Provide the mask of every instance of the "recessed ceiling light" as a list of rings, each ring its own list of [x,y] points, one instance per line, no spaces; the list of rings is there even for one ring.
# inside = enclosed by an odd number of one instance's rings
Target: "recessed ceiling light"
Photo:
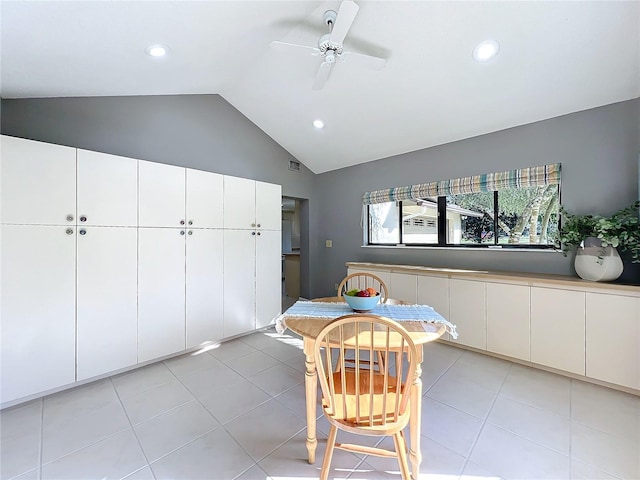
[[[481,62],[487,61],[496,56],[499,50],[499,44],[494,40],[488,40],[482,42],[475,47],[473,51],[473,57],[476,61]]]
[[[324,127],[324,123],[322,120],[318,119],[317,119],[313,121],[313,126],[318,129],[322,129]]]
[[[165,56],[168,52],[168,48],[166,46],[162,45],[152,45],[148,47],[147,47],[145,51],[147,54],[153,57],[161,57]]]

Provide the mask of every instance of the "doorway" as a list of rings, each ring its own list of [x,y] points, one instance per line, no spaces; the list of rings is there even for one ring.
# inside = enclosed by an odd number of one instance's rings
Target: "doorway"
[[[301,233],[303,229],[301,222],[301,210],[300,206],[301,200],[295,198],[283,196],[282,199],[282,312],[287,309],[297,301],[301,294]]]

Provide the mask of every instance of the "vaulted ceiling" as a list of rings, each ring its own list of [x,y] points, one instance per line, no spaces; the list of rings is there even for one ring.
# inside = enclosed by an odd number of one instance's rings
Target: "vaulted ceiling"
[[[640,97],[640,1],[500,1],[355,1],[360,8],[344,42],[344,50],[386,58],[386,67],[377,71],[347,57],[333,65],[331,76],[322,90],[311,89],[322,58],[302,50],[283,51],[269,46],[275,40],[314,47],[328,29],[323,20],[325,10],[339,10],[341,1],[0,1],[1,30],[0,97],[8,98],[188,94],[219,94],[315,173],[319,173],[621,101]],[[471,57],[475,45],[491,38],[501,46],[497,57],[480,64]],[[144,52],[150,44],[168,45],[169,53],[163,58],[152,58]],[[321,118],[326,126],[319,131],[311,123]]]

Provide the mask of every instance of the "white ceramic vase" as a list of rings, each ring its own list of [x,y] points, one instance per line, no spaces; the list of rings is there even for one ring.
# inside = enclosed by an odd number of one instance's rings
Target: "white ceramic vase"
[[[610,246],[605,247],[597,246],[578,247],[576,254],[574,265],[575,271],[582,279],[594,281],[612,281],[617,279],[622,274],[624,267],[623,263],[616,249]]]

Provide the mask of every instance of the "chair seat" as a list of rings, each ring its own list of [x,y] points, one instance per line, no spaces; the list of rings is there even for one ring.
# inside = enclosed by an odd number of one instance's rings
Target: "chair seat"
[[[333,378],[336,395],[342,400],[335,402],[334,410],[324,405],[324,411],[330,422],[343,429],[357,433],[371,435],[389,435],[404,428],[409,420],[409,410],[396,416],[396,403],[398,399],[396,393],[396,377],[387,376],[386,400],[385,395],[384,375],[374,372],[372,389],[370,389],[372,377],[366,372],[361,372],[359,376],[359,388],[356,389],[356,371],[347,367],[344,375],[345,395],[343,403],[342,373],[338,372],[333,373]],[[357,404],[359,398],[359,421],[358,419]],[[370,411],[375,412],[371,417]],[[381,422],[384,415],[385,421]]]

